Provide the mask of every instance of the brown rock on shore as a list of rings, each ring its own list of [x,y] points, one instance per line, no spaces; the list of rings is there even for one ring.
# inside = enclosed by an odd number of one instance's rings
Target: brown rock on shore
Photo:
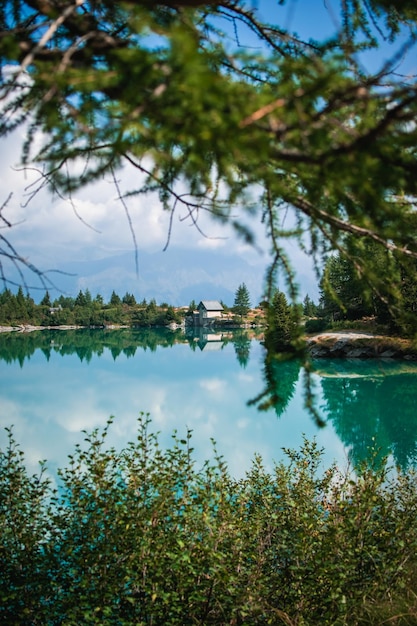
[[[307,341],[310,353],[313,358],[349,358],[368,359],[373,358],[417,360],[417,348],[408,340],[400,338],[356,332],[344,332],[334,333],[331,332],[327,333],[323,333],[307,338]]]

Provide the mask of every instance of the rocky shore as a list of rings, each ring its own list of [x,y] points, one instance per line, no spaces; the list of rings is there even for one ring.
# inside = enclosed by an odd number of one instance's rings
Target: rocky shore
[[[335,333],[330,332],[326,333],[321,333],[307,338],[310,353],[313,358],[345,358],[370,359],[374,358],[385,359],[403,359],[413,361],[417,361],[417,348],[411,341],[400,338],[356,332],[343,332]]]

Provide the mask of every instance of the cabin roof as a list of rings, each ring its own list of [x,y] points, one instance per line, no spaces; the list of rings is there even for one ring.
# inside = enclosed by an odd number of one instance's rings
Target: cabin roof
[[[202,300],[198,306],[198,308],[203,307],[208,311],[223,311],[223,307],[219,301],[213,300]]]

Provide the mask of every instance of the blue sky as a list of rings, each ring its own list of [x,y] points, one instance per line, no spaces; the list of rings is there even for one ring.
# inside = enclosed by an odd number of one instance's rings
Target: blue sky
[[[27,202],[36,184],[37,174],[32,171],[23,172],[16,169],[20,158],[20,151],[26,129],[21,128],[1,142],[0,165],[1,205],[10,192],[14,193],[3,215],[16,226],[3,233],[24,257],[41,269],[58,268],[70,261],[89,261],[93,259],[102,259],[130,252],[134,269],[134,245],[125,209],[117,198],[117,193],[111,180],[105,179],[77,193],[71,200],[52,196],[44,189]],[[195,262],[198,267],[199,253],[203,254],[206,263],[207,254],[231,256],[245,260],[241,281],[245,281],[245,272],[249,263],[253,282],[258,278],[259,288],[255,298],[261,294],[265,270],[268,260],[268,247],[263,227],[257,219],[248,222],[257,235],[258,249],[252,248],[237,238],[230,228],[216,224],[203,214],[198,224],[207,237],[202,236],[188,221],[182,221],[184,214],[179,212],[174,220],[170,248],[194,251]],[[283,6],[272,0],[251,0],[261,15],[267,20],[276,22],[295,31],[302,37],[325,38],[340,26],[336,0],[294,0]],[[163,212],[156,194],[134,198],[128,204],[139,252],[163,255],[169,227],[169,215]],[[318,293],[316,279],[309,260],[294,244],[289,250],[294,266],[301,275],[302,290],[315,299]],[[137,185],[137,173],[126,169],[119,172],[120,188],[123,193]],[[365,61],[371,63],[381,63],[389,52],[385,49]],[[239,36],[250,43],[250,36],[242,31]],[[89,286],[84,280],[83,287]]]

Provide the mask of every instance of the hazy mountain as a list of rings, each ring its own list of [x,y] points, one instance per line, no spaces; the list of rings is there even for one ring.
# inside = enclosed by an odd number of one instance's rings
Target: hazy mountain
[[[254,307],[262,299],[265,275],[268,258],[254,255],[230,254],[218,251],[169,247],[167,251],[160,251],[152,253],[139,251],[138,256],[139,267],[136,275],[134,252],[112,255],[99,259],[59,261],[59,252],[55,250],[53,254],[45,247],[45,257],[32,260],[36,266],[43,269],[46,267],[56,269],[58,273],[51,272],[46,274],[57,288],[48,287],[51,297],[56,299],[61,293],[75,297],[80,289],[89,289],[93,297],[98,293],[108,300],[113,289],[122,297],[126,292],[133,293],[137,301],[154,299],[159,303],[166,302],[176,306],[187,305],[193,300],[212,299],[222,300],[226,305],[233,305],[235,293],[240,283],[245,283],[251,296],[251,303]],[[316,301],[318,297],[317,280],[305,261],[297,267],[301,300],[308,293],[311,298]],[[44,290],[31,288],[38,283],[35,276],[24,272],[31,294],[37,302],[44,296]],[[20,285],[22,279],[12,265],[6,273],[8,279]]]
[[[138,252],[139,270],[136,275],[135,258],[133,253],[107,257],[99,260],[77,261],[62,264],[57,269],[66,273],[50,275],[54,282],[65,294],[75,296],[79,290],[88,288],[93,296],[99,292],[105,300],[109,298],[113,289],[122,297],[126,292],[133,293],[137,300],[156,298],[157,303],[166,302],[177,306],[189,304],[191,300],[212,299],[223,300],[227,305],[232,305],[237,287],[243,282],[248,287],[253,305],[257,304],[262,296],[264,277],[264,266],[260,263],[252,266],[240,257],[214,252],[194,251],[170,248],[165,252],[148,253]],[[56,290],[50,289],[51,296],[55,298],[60,293]]]

